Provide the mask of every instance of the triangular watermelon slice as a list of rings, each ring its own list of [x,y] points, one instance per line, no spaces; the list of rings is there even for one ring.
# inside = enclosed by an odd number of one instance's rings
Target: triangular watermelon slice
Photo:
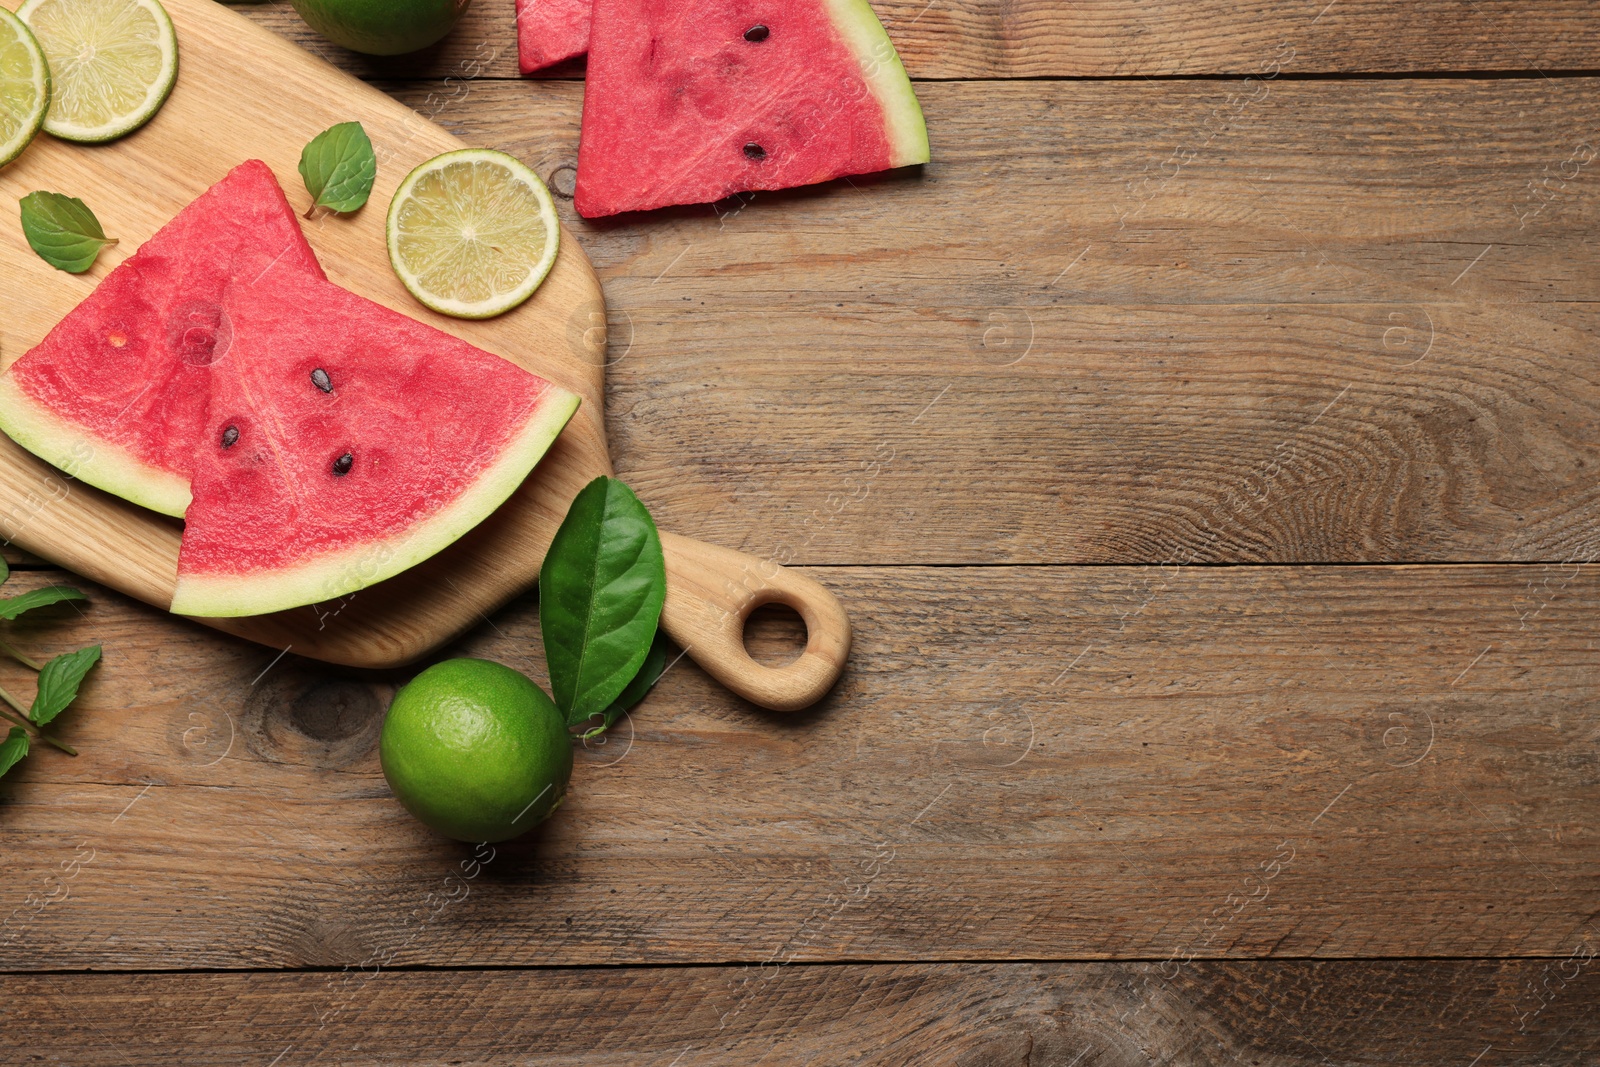
[[[591,12],[590,0],[517,0],[516,7],[520,71],[527,74],[586,53],[589,43]]]
[[[259,284],[235,286],[223,300],[234,335],[227,359],[215,365],[209,410],[195,450],[193,491],[180,552],[178,584],[170,610],[199,617],[253,615],[335,598],[398,573],[443,549],[490,514],[522,483],[578,407],[578,396],[468,343],[302,272],[274,269]]]
[[[205,418],[209,364],[228,350],[232,332],[221,312],[223,291],[235,277],[250,281],[273,267],[281,274],[296,273],[320,279],[324,276],[275,178],[264,162],[250,161],[239,166],[189,205],[118,267],[41,342],[0,375],[0,428],[29,450],[80,479],[159,512],[181,517],[188,505],[193,446]]]
[[[593,217],[676,204],[711,202],[742,191],[779,189],[925,162],[930,154],[922,112],[897,54],[867,0],[737,0],[708,6],[688,0],[594,0],[575,200],[580,215]]]

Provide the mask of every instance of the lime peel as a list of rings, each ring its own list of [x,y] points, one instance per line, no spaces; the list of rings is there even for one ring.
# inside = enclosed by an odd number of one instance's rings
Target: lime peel
[[[468,149],[445,153],[418,166],[404,179],[391,201],[387,222],[387,243],[393,270],[411,294],[428,308],[457,318],[484,319],[505,313],[528,299],[548,275],[559,250],[560,223],[549,190],[533,171],[514,157],[494,150]]]
[[[571,743],[564,719],[548,695],[522,673],[490,660],[459,658],[438,663],[421,672],[395,695],[380,732],[380,767],[397,798],[420,821],[446,836],[469,842],[498,842],[520,835],[550,816],[566,798],[573,766]]]

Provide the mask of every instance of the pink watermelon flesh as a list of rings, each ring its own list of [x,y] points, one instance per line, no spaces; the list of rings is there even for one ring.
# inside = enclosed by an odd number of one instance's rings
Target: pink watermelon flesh
[[[227,353],[232,334],[221,312],[223,292],[233,278],[258,278],[269,268],[319,278],[324,276],[271,170],[258,160],[240,165],[184,209],[115,270],[37,346],[22,356],[0,378],[0,427],[21,444],[83,480],[158,511],[181,516],[188,502],[193,446],[205,420],[210,363]]]
[[[711,202],[742,191],[780,189],[928,161],[927,139],[920,108],[898,58],[866,0],[735,0],[710,6],[685,0],[594,0],[575,202],[580,215],[593,217],[676,204]]]
[[[589,43],[591,8],[589,0],[517,0],[516,9],[520,68],[522,73],[529,74],[567,59],[581,55],[587,51]]]
[[[209,408],[195,453],[192,503],[187,512],[173,612],[206,616],[257,614],[338,597],[390,576],[436,553],[486,517],[524,480],[579,405],[577,396],[499,357],[303,272],[273,270],[261,284],[236,286],[224,297],[224,313],[234,335],[226,360],[215,364]]]

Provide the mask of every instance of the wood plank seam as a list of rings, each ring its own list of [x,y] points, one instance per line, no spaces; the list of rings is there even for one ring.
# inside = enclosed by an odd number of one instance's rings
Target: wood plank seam
[[[1373,963],[1339,968],[1326,964],[1206,964],[1162,992],[1160,1002],[1122,1028],[1115,1023],[1150,968],[1139,964],[918,966],[835,965],[802,969],[766,989],[762,1010],[721,1025],[715,995],[725,976],[712,969],[679,969],[668,995],[658,971],[468,972],[473,996],[464,997],[460,971],[408,973],[376,986],[350,1025],[362,1036],[359,1051],[348,1033],[314,1028],[315,986],[300,975],[122,975],[26,976],[13,985],[18,996],[0,1046],[22,1052],[45,1043],[81,1063],[133,1065],[223,1062],[312,1062],[361,1053],[377,1062],[465,1059],[498,1067],[537,1059],[557,1065],[591,1064],[637,1058],[656,1063],[829,1062],[845,1046],[866,1063],[1134,1064],[1159,1059],[1210,1067],[1245,1061],[1287,1067],[1326,1063],[1443,1062],[1478,1065],[1534,1058],[1553,1065],[1581,1065],[1596,1036],[1595,1019],[1581,1010],[1597,983],[1585,960],[1553,974],[1515,963],[1475,961],[1454,964]],[[60,1014],[105,1022],[63,1041]],[[593,1004],[606,1003],[631,1024],[593,1027]],[[177,1028],[161,1015],[186,1002],[203,1009]]]

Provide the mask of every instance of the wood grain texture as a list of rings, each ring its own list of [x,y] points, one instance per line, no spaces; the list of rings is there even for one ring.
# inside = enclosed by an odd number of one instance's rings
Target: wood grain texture
[[[1173,568],[822,568],[806,571],[837,591],[859,625],[851,669],[826,701],[802,715],[772,715],[735,701],[683,660],[606,745],[579,750],[570,799],[539,835],[484,857],[430,835],[390,798],[376,761],[377,726],[400,675],[359,675],[219,638],[96,589],[81,619],[69,606],[13,642],[41,654],[102,640],[107,658],[62,729],[82,757],[39,752],[0,783],[0,843],[7,897],[0,902],[0,970],[1129,958],[1563,955],[1595,936],[1592,887],[1599,872],[1594,617],[1600,609],[1600,567],[1462,565],[1435,567]],[[518,600],[454,651],[491,657],[544,678],[533,604]],[[22,669],[0,666],[0,683],[27,691]],[[766,651],[793,645],[768,624]]]
[[[1592,956],[1543,961],[1462,961],[1197,963],[1165,970],[1154,964],[889,965],[376,973],[346,972],[227,975],[45,975],[6,978],[0,1045],[11,1063],[60,1056],[75,1064],[129,1067],[230,1063],[385,1065],[659,1065],[860,1063],[976,1067],[1144,1067],[1153,1062],[1205,1067],[1350,1067],[1407,1063],[1588,1065],[1600,1037],[1600,1018],[1590,1009],[1600,989]]]
[[[921,171],[586,226],[565,213],[607,282],[610,446],[665,527],[808,563],[1167,562],[1148,567],[817,567],[859,623],[851,672],[828,700],[798,717],[769,716],[731,698],[685,659],[608,744],[578,751],[573,799],[538,838],[488,854],[434,840],[397,808],[376,769],[376,725],[403,672],[345,672],[212,635],[98,589],[82,617],[65,605],[0,635],[44,654],[103,639],[108,659],[62,727],[85,755],[35,754],[0,790],[0,1061],[118,1064],[598,1064],[1321,1065],[1591,1063],[1595,1046],[1596,608],[1594,471],[1597,173],[1583,146],[1600,143],[1594,79],[921,85],[936,161]],[[1283,71],[1592,68],[1600,31],[1585,0],[1446,2],[898,0],[877,5],[916,77],[1260,73],[1288,45]],[[479,2],[443,48],[397,61],[368,61],[317,42],[281,1],[244,10],[366,77],[449,77],[384,86],[472,142],[510,148],[570,194],[581,85],[514,81],[509,1]],[[456,646],[541,674],[534,606],[519,598]],[[1553,560],[1517,566],[1187,567],[1189,561],[1507,559]],[[757,661],[780,664],[805,641],[794,617],[762,608],[746,629]],[[63,974],[63,968],[320,968],[309,973]],[[1359,960],[1363,956],[1531,956],[1522,960]],[[0,661],[0,683],[26,691],[25,673]],[[17,576],[17,589],[61,578],[47,569]],[[1340,956],[1230,963],[1212,956]]]
[[[1296,48],[1295,72],[1581,69],[1600,68],[1600,26],[1586,0],[1413,0],[1404,4],[1379,0],[1077,0],[874,0],[875,7],[913,79],[1160,76],[1258,72],[1282,42]],[[363,76],[518,77],[513,0],[476,0],[454,33],[439,45],[412,56],[385,59],[355,55],[320,38],[301,21],[285,0],[237,5],[241,12],[344,68]],[[556,77],[581,76],[582,64],[575,61],[550,71]]]
[[[610,310],[608,428],[618,468],[671,530],[803,563],[1563,560],[1597,558],[1600,385],[1593,361],[1600,327],[1600,161],[1581,163],[1600,140],[1600,79],[1486,81],[1043,84],[944,84],[923,86],[935,160],[919,174],[898,174],[588,225],[562,208],[604,279]],[[582,87],[572,83],[405,84],[391,88],[471,141],[506,147],[570,193]]]

